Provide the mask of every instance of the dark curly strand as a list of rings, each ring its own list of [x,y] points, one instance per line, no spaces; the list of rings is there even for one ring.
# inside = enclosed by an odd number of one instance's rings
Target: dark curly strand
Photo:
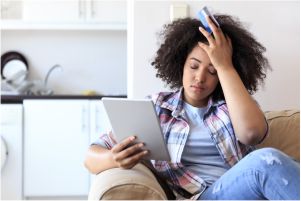
[[[203,26],[199,20],[188,18],[180,19],[164,26],[163,30],[160,34],[163,40],[163,42],[157,52],[154,60],[151,64],[157,70],[156,77],[160,78],[165,82],[173,89],[177,89],[182,87],[183,68],[188,55],[197,44],[199,41],[204,42],[208,42],[206,38],[200,33],[198,27]],[[257,86],[263,82],[268,68],[270,68],[268,61],[263,55],[266,49],[260,43],[256,41],[252,34],[245,29],[241,24],[239,20],[227,15],[215,15],[215,17],[219,23],[223,33],[231,38],[233,50],[233,54],[232,58],[233,64],[249,93],[252,94],[257,90]],[[219,83],[212,95],[214,100],[224,99],[224,94]]]

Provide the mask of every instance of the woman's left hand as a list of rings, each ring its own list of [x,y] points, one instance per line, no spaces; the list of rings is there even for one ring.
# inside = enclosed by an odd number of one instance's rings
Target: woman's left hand
[[[200,32],[206,37],[210,45],[200,42],[198,44],[208,55],[210,59],[212,64],[216,69],[217,71],[224,68],[233,67],[232,58],[232,46],[231,39],[227,36],[225,36],[221,29],[214,24],[211,19],[207,16],[206,19],[213,33],[214,37],[201,27],[199,27]]]

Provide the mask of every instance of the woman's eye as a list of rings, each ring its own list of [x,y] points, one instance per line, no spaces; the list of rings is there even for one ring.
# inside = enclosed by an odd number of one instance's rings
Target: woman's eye
[[[196,65],[191,65],[191,67],[190,65],[191,69],[197,69],[199,67]]]
[[[213,68],[215,67],[209,67],[208,70],[210,74],[215,75],[217,74],[217,71]]]

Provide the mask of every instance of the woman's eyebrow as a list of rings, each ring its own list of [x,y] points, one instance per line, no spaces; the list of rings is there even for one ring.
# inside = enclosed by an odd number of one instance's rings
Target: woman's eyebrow
[[[194,60],[200,63],[202,63],[202,61],[194,57],[193,57],[189,59]],[[213,66],[212,63],[209,63],[209,66]]]
[[[194,60],[200,63],[203,63],[201,61],[194,57],[193,57],[189,59]]]

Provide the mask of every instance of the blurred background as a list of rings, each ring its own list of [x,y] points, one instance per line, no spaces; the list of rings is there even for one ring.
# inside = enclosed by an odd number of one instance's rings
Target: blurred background
[[[89,144],[111,128],[100,99],[106,96],[118,97],[141,98],[156,92],[169,90],[162,81],[155,77],[155,71],[150,64],[159,46],[157,35],[165,24],[182,17],[197,17],[196,13],[206,5],[212,13],[229,14],[238,17],[254,35],[267,49],[266,54],[273,70],[268,72],[265,84],[254,96],[264,111],[273,110],[300,109],[300,1],[164,1],[122,0],[1,0],[1,7],[1,139],[1,199],[7,200],[34,199],[86,199],[93,178],[82,164]]]

